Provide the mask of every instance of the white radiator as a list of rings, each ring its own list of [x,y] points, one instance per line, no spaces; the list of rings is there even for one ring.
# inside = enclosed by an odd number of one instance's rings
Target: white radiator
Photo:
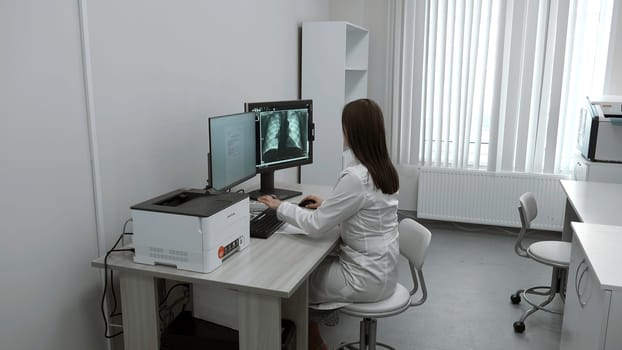
[[[538,206],[538,215],[532,224],[532,228],[557,231],[561,231],[562,227],[565,204],[565,195],[558,180],[566,177],[549,175],[514,173],[505,173],[422,167],[419,173],[417,212],[417,217],[421,218],[439,220],[513,227],[520,227],[520,220],[517,208],[519,204],[519,198],[522,193],[529,191],[535,195]]]

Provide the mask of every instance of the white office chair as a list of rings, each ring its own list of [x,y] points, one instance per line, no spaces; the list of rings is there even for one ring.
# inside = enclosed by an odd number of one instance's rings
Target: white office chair
[[[559,294],[562,300],[565,301],[565,286],[570,257],[571,243],[562,241],[541,241],[531,244],[525,248],[522,241],[526,233],[530,228],[531,222],[537,217],[537,204],[534,196],[530,191],[520,196],[520,204],[518,208],[522,227],[514,247],[516,254],[522,257],[532,259],[538,262],[552,267],[551,286],[539,286],[522,289],[511,295],[511,300],[512,304],[517,304],[521,302],[521,298],[528,302],[532,307],[524,312],[519,320],[513,323],[514,332],[520,333],[524,332],[525,328],[524,322],[526,318],[538,310],[541,310],[556,314],[561,314],[561,312],[545,307]],[[538,303],[529,298],[528,295],[546,296],[545,300]]]
[[[396,350],[392,347],[376,341],[377,318],[382,318],[402,313],[411,307],[423,304],[427,298],[427,290],[422,271],[423,262],[431,239],[431,234],[429,230],[412,219],[407,218],[402,220],[399,225],[399,240],[400,252],[409,262],[410,269],[413,282],[413,287],[410,291],[398,282],[394,295],[382,301],[369,303],[355,303],[344,306],[339,310],[345,314],[364,318],[360,323],[360,333],[358,341],[340,345],[339,349],[357,349],[354,345],[358,345],[358,349],[365,349],[375,350],[377,345],[389,349]],[[418,299],[413,298],[421,286],[421,293]]]

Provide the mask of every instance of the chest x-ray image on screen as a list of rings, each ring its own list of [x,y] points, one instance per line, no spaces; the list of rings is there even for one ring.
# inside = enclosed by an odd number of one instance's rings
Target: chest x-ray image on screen
[[[301,109],[299,110],[269,111],[260,112],[260,149],[261,155],[260,164],[266,165],[277,163],[280,161],[290,161],[298,159],[303,159],[308,157],[308,135],[307,124],[308,114],[307,110]]]

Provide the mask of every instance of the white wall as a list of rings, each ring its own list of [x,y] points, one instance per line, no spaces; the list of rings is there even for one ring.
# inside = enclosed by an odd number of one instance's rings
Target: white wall
[[[329,2],[312,0],[228,1],[187,0],[181,7],[178,2],[162,1],[151,2],[117,0],[89,2],[88,9],[96,125],[100,157],[104,227],[108,247],[119,232],[132,204],[180,187],[204,187],[207,176],[207,118],[211,116],[241,112],[245,101],[297,99],[299,91],[299,28],[303,20],[328,19]]]
[[[185,186],[203,187],[206,178],[207,116],[242,111],[244,101],[297,98],[299,87],[299,26],[303,20],[327,20],[330,8],[328,0],[142,1],[86,1],[91,60],[92,109],[95,130],[96,176],[102,189],[94,197],[89,151],[89,138],[81,58],[78,1],[0,1],[0,113],[2,124],[0,131],[1,192],[0,207],[3,242],[0,248],[0,268],[3,285],[0,291],[0,336],[2,349],[103,349],[105,344],[99,306],[101,287],[99,271],[89,266],[98,253],[94,200],[99,204],[105,244],[99,251],[109,249],[129,214],[129,206],[154,195]]]
[[[84,96],[77,1],[53,1],[0,1],[0,121],[0,232],[2,240],[0,247],[0,276],[2,283],[0,290],[0,348],[9,350],[18,349],[104,349],[103,326],[99,313],[100,281],[98,271],[90,267],[90,260],[97,256],[97,248]]]
[[[610,35],[610,42],[608,59],[605,82],[604,91],[605,94],[614,95],[622,95],[622,0],[614,0],[614,4],[612,18],[612,27]]]

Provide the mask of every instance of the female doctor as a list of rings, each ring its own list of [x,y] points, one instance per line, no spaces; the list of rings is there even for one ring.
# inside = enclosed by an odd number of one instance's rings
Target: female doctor
[[[355,159],[351,165],[342,171],[332,193],[325,199],[311,195],[302,199],[313,201],[305,207],[316,210],[304,209],[295,204],[284,202],[269,196],[263,196],[257,199],[276,211],[278,218],[288,223],[296,225],[311,236],[320,236],[340,224],[340,256],[328,256],[312,274],[309,281],[309,302],[313,304],[331,302],[374,302],[390,297],[396,288],[399,250],[397,213],[399,180],[396,170],[389,157],[386,143],[383,116],[380,107],[370,99],[360,99],[347,104],[342,111],[342,128],[345,146],[351,150]]]

